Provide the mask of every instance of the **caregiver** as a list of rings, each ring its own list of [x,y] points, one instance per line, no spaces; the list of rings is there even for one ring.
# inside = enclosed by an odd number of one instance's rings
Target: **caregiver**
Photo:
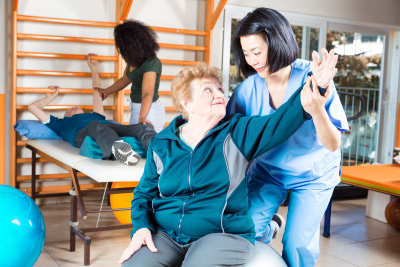
[[[117,50],[126,62],[127,66],[122,77],[109,87],[105,89],[97,88],[103,94],[103,101],[110,94],[116,93],[132,83],[130,96],[131,102],[131,114],[129,124],[135,124],[140,123],[144,124],[149,123],[155,128],[156,132],[160,132],[164,128],[165,120],[165,109],[163,104],[159,99],[158,91],[160,82],[162,67],[161,61],[157,58],[156,54],[159,48],[156,40],[157,36],[153,30],[139,21],[131,20],[127,20],[121,24],[117,25],[114,30],[115,45]]]
[[[227,106],[227,115],[240,113],[246,116],[274,114],[307,79],[308,74],[311,70],[320,88],[329,87],[330,93],[325,104],[326,113],[322,113],[305,122],[301,128],[285,142],[255,159],[248,171],[249,183],[249,212],[255,224],[256,238],[266,243],[271,241],[277,225],[269,222],[286,198],[289,188],[291,190],[286,229],[282,240],[283,246],[283,258],[289,267],[303,267],[314,266],[319,256],[319,242],[320,222],[333,193],[334,188],[339,182],[341,131],[348,130],[347,120],[332,80],[337,71],[336,67],[337,57],[332,50],[328,55],[326,49],[321,50],[324,58],[320,64],[317,52],[313,51],[313,63],[298,59],[298,46],[290,24],[284,16],[275,10],[264,8],[257,8],[242,20],[233,39],[233,48],[236,64],[247,77],[234,92]]]

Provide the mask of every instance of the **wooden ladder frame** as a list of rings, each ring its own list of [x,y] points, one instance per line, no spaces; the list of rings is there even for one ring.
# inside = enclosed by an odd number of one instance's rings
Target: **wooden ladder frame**
[[[11,125],[10,185],[14,187],[18,187],[18,182],[31,181],[31,175],[16,175],[17,164],[24,164],[32,162],[32,158],[17,158],[16,152],[18,146],[25,146],[26,142],[21,140],[17,140],[17,135],[13,127],[17,121],[16,118],[17,112],[27,110],[28,105],[16,105],[18,94],[25,93],[48,93],[49,89],[43,88],[17,87],[17,75],[34,75],[68,77],[91,77],[91,72],[70,72],[58,71],[24,70],[17,68],[17,57],[45,58],[64,59],[75,59],[86,60],[88,55],[42,53],[17,51],[17,43],[18,39],[96,43],[114,45],[114,39],[108,39],[56,36],[32,34],[23,34],[17,32],[17,21],[23,21],[40,22],[99,27],[113,27],[127,19],[133,0],[116,0],[116,18],[114,23],[110,22],[89,21],[18,15],[18,0],[14,0],[12,20],[12,48],[11,111]],[[196,51],[200,51],[204,52],[204,61],[211,64],[212,33],[215,25],[227,1],[228,0],[220,0],[219,4],[214,12],[214,0],[207,0],[206,4],[205,31],[160,27],[150,27],[157,32],[165,32],[201,36],[205,37],[203,46],[196,46],[159,43],[160,48],[167,48]],[[123,90],[114,95],[113,105],[104,106],[104,110],[113,110],[113,119],[124,124],[129,124],[123,121],[123,116],[125,111],[129,110],[129,106],[124,106],[124,96],[129,94],[131,90]],[[113,73],[100,73],[100,77],[113,77],[115,81],[123,76],[123,60],[116,50],[114,56],[92,56],[93,59],[101,61],[114,61],[115,65]],[[40,193],[53,194],[64,194],[69,191],[68,186],[54,186],[52,187],[36,187],[36,195],[40,195]],[[92,89],[60,88],[59,94],[92,94]],[[70,179],[70,174],[60,173],[62,174],[44,174],[35,176],[37,180],[54,179]],[[162,64],[187,65],[194,65],[197,61],[188,61],[161,59]],[[66,110],[75,105],[50,105],[45,108],[47,110]],[[160,79],[167,80],[172,80],[175,76],[167,75],[162,75]],[[83,109],[92,110],[92,105],[79,105]],[[159,94],[169,96],[171,91],[159,91]],[[37,158],[35,162],[50,162],[44,158]],[[27,188],[22,190],[29,195],[31,195],[31,188]],[[176,110],[172,107],[165,107],[166,112]],[[92,189],[95,187],[88,184],[87,189]]]

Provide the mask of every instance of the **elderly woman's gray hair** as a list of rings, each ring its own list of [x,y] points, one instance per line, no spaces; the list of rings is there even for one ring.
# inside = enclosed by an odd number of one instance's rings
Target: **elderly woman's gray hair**
[[[222,85],[222,71],[215,67],[213,67],[208,64],[204,62],[199,62],[192,66],[188,66],[184,67],[174,79],[171,86],[171,94],[174,108],[181,113],[184,119],[188,119],[188,115],[184,108],[181,106],[180,101],[184,99],[184,100],[191,101],[192,97],[192,90],[195,89],[191,87],[192,82],[197,79],[208,78],[213,78],[217,80]]]

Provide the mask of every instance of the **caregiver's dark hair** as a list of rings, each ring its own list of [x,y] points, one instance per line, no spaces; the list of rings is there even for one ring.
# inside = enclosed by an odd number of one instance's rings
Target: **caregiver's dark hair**
[[[149,27],[143,23],[139,21],[135,20],[125,20],[122,24],[118,24],[114,29],[114,33],[115,45],[117,50],[128,64],[133,67],[137,67],[145,60],[152,61],[156,56],[156,54],[159,49],[159,45],[157,43],[157,36],[155,32]]]
[[[241,70],[246,77],[257,73],[254,68],[247,64],[242,48],[240,40],[240,37],[249,35],[260,34],[268,46],[267,59],[265,66],[268,66],[270,75],[289,65],[297,59],[299,53],[299,49],[293,31],[289,22],[282,14],[275,10],[267,8],[258,8],[249,13],[242,20],[236,31],[232,44],[236,64]]]

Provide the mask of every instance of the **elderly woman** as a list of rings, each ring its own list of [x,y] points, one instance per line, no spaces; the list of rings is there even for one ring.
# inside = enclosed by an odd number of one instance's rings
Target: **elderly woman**
[[[247,117],[237,114],[225,118],[226,101],[221,84],[221,71],[204,63],[198,63],[193,66],[187,66],[176,76],[172,84],[171,93],[175,108],[183,114],[174,119],[169,126],[151,140],[148,150],[145,170],[140,182],[134,193],[131,215],[133,224],[131,243],[122,256],[120,262],[125,266],[243,266],[251,256],[254,250],[255,234],[253,221],[248,213],[246,167],[251,160],[282,143],[294,133],[311,115],[316,116],[325,111],[324,106],[329,89],[324,96],[320,95],[315,79],[311,90],[311,78],[284,105],[272,115]]]

